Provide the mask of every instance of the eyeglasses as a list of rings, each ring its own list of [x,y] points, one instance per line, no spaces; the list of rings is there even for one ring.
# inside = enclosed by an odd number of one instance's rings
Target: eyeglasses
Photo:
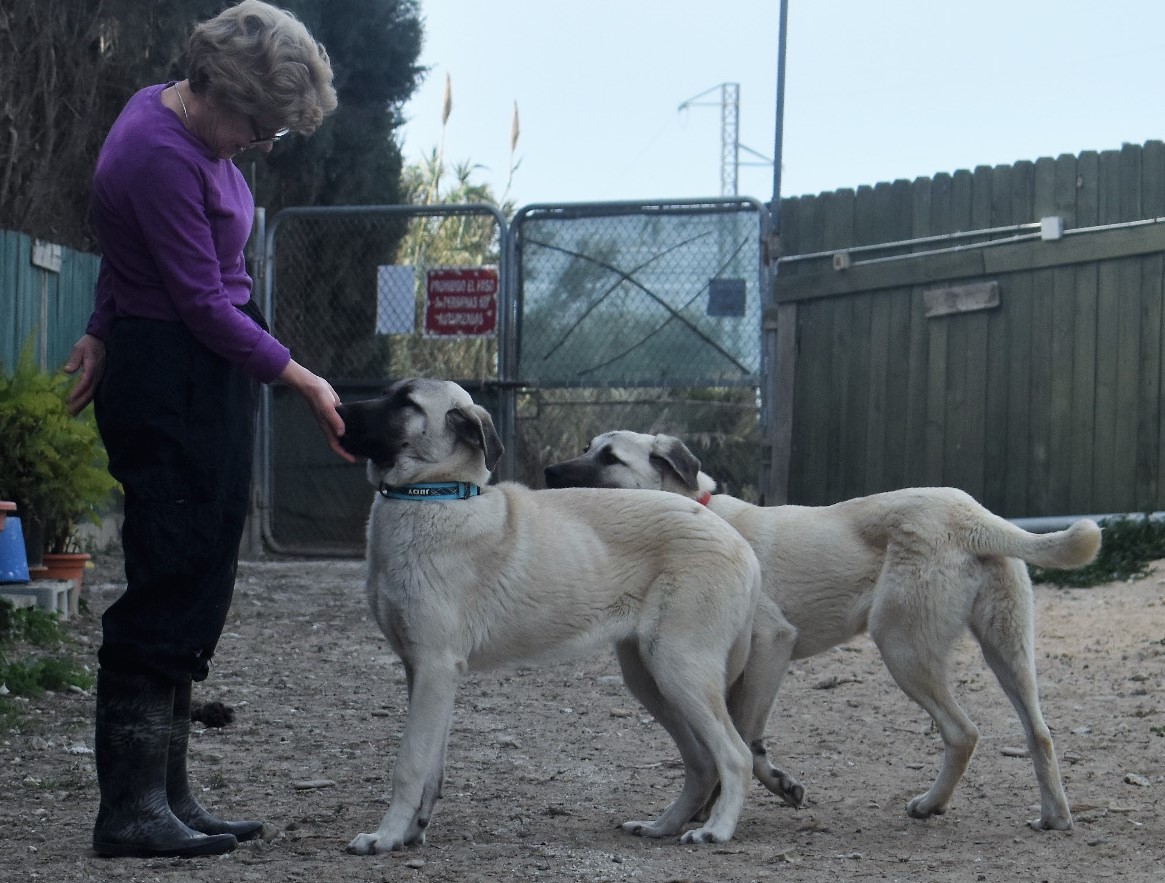
[[[253,145],[268,143],[273,143],[280,140],[290,133],[289,128],[282,128],[270,135],[266,136],[262,136],[253,118],[249,120],[254,135],[256,136],[249,143]]]

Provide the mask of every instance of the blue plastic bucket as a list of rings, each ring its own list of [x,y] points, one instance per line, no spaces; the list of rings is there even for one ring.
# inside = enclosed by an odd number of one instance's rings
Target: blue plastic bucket
[[[27,583],[30,579],[20,517],[9,513],[3,520],[3,527],[0,531],[0,584]]]

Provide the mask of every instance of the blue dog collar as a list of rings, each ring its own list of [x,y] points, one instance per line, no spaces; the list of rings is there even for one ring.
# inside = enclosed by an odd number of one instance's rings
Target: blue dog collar
[[[481,491],[480,487],[474,484],[462,482],[437,482],[433,483],[420,483],[394,487],[381,483],[377,491],[387,499],[422,501],[441,501],[466,499],[479,495]]]

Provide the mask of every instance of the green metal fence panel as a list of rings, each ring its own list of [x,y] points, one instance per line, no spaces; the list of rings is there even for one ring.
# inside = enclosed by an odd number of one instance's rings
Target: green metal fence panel
[[[99,263],[97,256],[35,241],[25,233],[0,230],[0,365],[11,366],[25,344],[31,345],[41,366],[51,370],[63,364],[74,342],[83,332],[93,308],[94,291]],[[34,261],[49,265],[39,267]]]

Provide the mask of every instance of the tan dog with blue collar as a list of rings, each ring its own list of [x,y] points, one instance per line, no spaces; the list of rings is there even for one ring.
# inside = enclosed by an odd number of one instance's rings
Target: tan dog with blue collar
[[[776,695],[777,674],[792,650],[793,630],[761,592],[759,565],[750,547],[733,529],[698,503],[672,494],[586,490],[535,491],[513,483],[485,486],[503,450],[489,415],[457,384],[427,378],[395,382],[380,399],[341,406],[345,449],[368,460],[369,481],[378,489],[368,522],[368,598],[379,625],[404,664],[410,703],[393,775],[390,805],[377,832],[354,837],[348,850],[360,854],[383,853],[423,841],[441,786],[447,738],[458,680],[466,671],[613,644],[628,688],[675,739],[686,769],[682,793],[656,820],[625,822],[627,832],[652,837],[681,836],[688,843],[724,842],[732,836],[748,788],[750,767],[764,780],[768,762],[750,753],[726,705],[730,685],[735,707],[766,718]],[[709,817],[700,828],[683,829],[711,801]],[[780,782],[765,782],[780,794]]]

